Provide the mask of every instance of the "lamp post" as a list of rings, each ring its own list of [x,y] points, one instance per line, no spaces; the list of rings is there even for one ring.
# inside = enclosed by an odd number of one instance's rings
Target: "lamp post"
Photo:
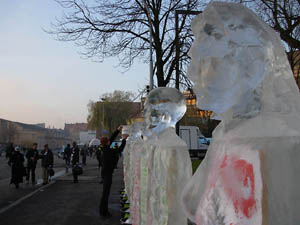
[[[180,90],[179,83],[180,74],[179,71],[179,60],[180,53],[179,34],[179,30],[178,26],[179,26],[178,22],[178,18],[180,14],[183,15],[197,15],[203,12],[201,11],[183,10],[175,10],[175,48],[176,46],[175,59],[176,64],[175,67],[175,73],[176,77],[175,84],[176,89]],[[179,134],[179,122],[177,122],[176,127],[176,132],[178,136]]]
[[[149,31],[150,35],[149,40],[150,47],[149,45],[150,51],[149,68],[150,78],[149,76],[150,80],[149,86],[150,92],[153,88],[153,57],[152,59],[153,51],[153,36],[151,18],[149,8],[145,0],[144,1],[144,6],[146,10],[147,14],[148,21],[149,27]]]
[[[175,44],[176,50],[175,55],[176,67],[175,65],[176,78],[175,85],[178,90],[180,89],[179,84],[179,79],[180,75],[179,70],[179,60],[180,52],[179,35],[179,30],[178,25],[179,27],[178,20],[179,15],[197,15],[201,13],[202,13],[202,11],[184,10],[175,10]]]
[[[104,134],[104,126],[105,112],[104,108],[105,104],[106,98],[101,98],[101,99],[103,103],[102,110],[103,110],[102,113],[102,137]]]

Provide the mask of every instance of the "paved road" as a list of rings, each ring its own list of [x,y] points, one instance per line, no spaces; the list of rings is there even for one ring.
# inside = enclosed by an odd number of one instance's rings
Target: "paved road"
[[[98,211],[98,207],[102,191],[102,186],[99,182],[99,172],[97,168],[97,163],[95,159],[88,158],[88,166],[84,167],[84,174],[80,176],[78,184],[73,184],[71,174],[64,175],[56,179],[48,186],[28,187],[24,186],[17,190],[13,188],[6,187],[9,191],[11,195],[17,196],[14,200],[26,195],[35,191],[35,194],[13,207],[0,214],[0,223],[7,225],[15,225],[19,224],[26,225],[112,225],[116,225],[120,224],[119,220],[120,218],[119,191],[122,186],[123,174],[122,176],[121,159],[119,163],[119,169],[115,169],[113,183],[111,191],[109,208],[114,216],[108,220],[101,220]],[[7,200],[3,203],[4,198],[0,196],[0,210],[7,205]],[[4,189],[0,184],[1,196]]]
[[[20,198],[30,193],[40,187],[42,182],[42,170],[41,166],[40,161],[38,162],[36,170],[36,178],[39,185],[34,186],[30,185],[26,185],[25,178],[23,184],[20,185],[20,189],[16,190],[14,186],[15,185],[9,185],[10,181],[11,171],[11,167],[8,166],[6,158],[2,156],[0,159],[0,210],[5,207],[14,202]],[[55,156],[54,165],[54,169],[56,173],[56,175],[63,175],[65,171],[64,162],[63,160],[56,157]]]

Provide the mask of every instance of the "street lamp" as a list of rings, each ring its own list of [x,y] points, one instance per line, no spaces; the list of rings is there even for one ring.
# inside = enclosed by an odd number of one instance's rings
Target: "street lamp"
[[[179,61],[180,51],[179,38],[178,17],[179,14],[184,15],[197,15],[201,13],[202,13],[202,11],[184,10],[175,10],[175,41],[176,51],[175,55],[176,67],[175,66],[176,76],[175,86],[179,91],[179,75],[180,77],[179,68]]]
[[[102,110],[103,110],[102,113],[102,137],[104,134],[104,122],[105,116],[104,118],[105,112],[104,108],[105,104],[106,98],[101,98],[101,99],[103,103]]]
[[[149,8],[146,2],[146,0],[144,0],[144,4],[147,14],[148,21],[149,27],[150,39],[149,37],[150,51],[150,60],[149,64],[150,74],[150,81],[149,86],[150,92],[153,88],[153,60],[152,56],[153,52],[152,46],[153,42],[153,37],[151,18]]]
[[[175,85],[176,89],[180,90],[179,83],[180,74],[179,71],[179,60],[180,52],[179,37],[178,18],[178,16],[179,14],[184,15],[197,15],[203,12],[201,11],[183,10],[175,10],[175,48],[176,46],[175,59],[176,64],[175,68],[176,76]],[[177,122],[176,127],[176,132],[178,136],[179,134],[179,122]]]

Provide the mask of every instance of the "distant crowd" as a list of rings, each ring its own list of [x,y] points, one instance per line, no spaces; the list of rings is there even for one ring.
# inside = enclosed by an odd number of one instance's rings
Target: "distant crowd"
[[[36,177],[35,173],[38,161],[41,160],[43,184],[44,185],[48,184],[54,174],[53,166],[54,164],[54,156],[53,152],[49,148],[48,144],[44,145],[43,151],[38,151],[38,144],[34,142],[31,148],[22,148],[18,146],[15,147],[13,143],[9,143],[5,150],[5,156],[8,160],[8,164],[11,168],[11,177],[10,184],[14,184],[16,188],[19,188],[19,184],[23,182],[24,177],[27,185],[31,182],[32,186],[37,184]],[[63,159],[65,162],[66,173],[68,173],[70,168],[72,168],[73,178],[73,183],[78,183],[78,177],[82,172],[82,164],[84,167],[87,163],[87,157],[92,157],[96,158],[98,162],[98,167],[100,171],[103,165],[103,145],[89,147],[86,145],[80,148],[75,141],[72,145],[68,144],[63,151],[58,153],[58,157]],[[121,155],[118,144],[115,142],[112,148],[114,151],[114,158],[113,162],[115,169]],[[103,183],[104,170],[101,170],[101,179],[100,183]],[[81,165],[80,162],[80,155],[81,157]]]
[[[57,156],[65,161],[66,174],[68,173],[70,168],[72,169],[73,183],[78,183],[78,176],[82,174],[83,172],[82,166],[85,166],[87,157],[93,157],[97,159],[98,163],[99,174],[101,178],[100,183],[103,184],[103,191],[99,207],[99,212],[102,217],[110,217],[111,215],[108,209],[108,201],[112,180],[113,171],[117,166],[120,157],[126,144],[126,140],[129,135],[122,136],[122,141],[115,142],[115,140],[122,130],[122,126],[120,126],[111,136],[110,138],[106,137],[102,137],[100,141],[102,143],[98,146],[89,146],[85,145],[81,148],[73,141],[72,146],[68,143],[62,152],[59,152]],[[53,151],[50,150],[48,144],[44,145],[43,151],[38,151],[38,143],[33,143],[31,148],[24,150],[10,142],[5,151],[8,164],[11,168],[11,175],[10,184],[14,184],[16,188],[19,188],[19,184],[22,183],[24,178],[26,179],[26,184],[37,185],[36,175],[35,173],[38,161],[41,160],[43,185],[48,184],[55,173],[53,169],[54,163],[54,156]],[[80,155],[82,160],[80,161]]]

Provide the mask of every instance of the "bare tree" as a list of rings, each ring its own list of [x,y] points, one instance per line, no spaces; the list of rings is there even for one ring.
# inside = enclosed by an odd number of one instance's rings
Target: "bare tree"
[[[282,40],[291,48],[296,50],[300,50],[300,0],[238,0],[242,3],[251,8],[257,13],[273,28],[279,33]]]
[[[52,34],[60,41],[70,41],[74,42],[83,49],[82,54],[87,57],[102,61],[107,57],[118,56],[120,65],[128,69],[136,58],[142,59],[145,63],[149,56],[149,28],[151,28],[153,36],[153,45],[155,62],[154,69],[157,81],[157,86],[167,86],[173,79],[173,73],[175,69],[175,33],[174,29],[175,17],[175,10],[179,9],[190,10],[196,10],[199,6],[200,0],[95,0],[91,1],[83,0],[54,0],[64,9],[64,13],[62,17],[57,19],[52,25],[52,29],[46,31]],[[186,15],[180,16],[179,27],[181,50],[180,61],[182,70],[186,69],[184,61],[186,61],[188,48],[183,46],[189,45],[193,39],[190,30],[191,17]],[[151,24],[148,23],[147,14],[147,7],[149,10]]]
[[[295,50],[294,48],[290,48],[287,54],[290,64],[291,68],[295,78],[296,83],[300,90],[300,50]]]

